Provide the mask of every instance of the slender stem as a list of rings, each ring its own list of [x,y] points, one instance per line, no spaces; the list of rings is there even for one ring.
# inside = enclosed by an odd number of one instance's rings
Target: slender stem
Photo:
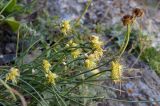
[[[78,104],[78,106],[86,106],[77,101],[69,97],[61,95],[63,97],[68,100],[69,100]]]
[[[52,90],[57,96],[61,101],[63,103],[63,106],[67,106],[67,105],[63,99],[57,92],[59,92],[58,89],[55,86],[52,86],[53,89]],[[57,92],[56,92],[57,91]]]
[[[78,85],[76,85],[67,91],[68,92],[64,94],[64,96],[68,94],[74,89],[78,87],[80,85],[84,83],[84,81],[85,81],[101,73],[103,73],[110,70],[111,69],[107,70],[101,71],[93,75],[89,76],[80,82],[76,84]]]
[[[137,58],[132,65],[131,68],[135,67],[134,66],[138,61],[143,52],[144,52],[145,48],[144,41],[142,39],[143,36],[142,31],[142,19],[141,17],[141,22],[139,26],[139,35],[138,33],[139,37],[138,35],[139,39],[140,47],[140,52]]]
[[[59,41],[60,42],[64,39],[68,37],[64,36],[61,38],[51,46],[51,48],[55,47],[58,43],[59,45]]]
[[[121,45],[123,46],[122,49],[120,52],[119,58],[121,58],[121,57],[128,45],[130,37],[130,24],[128,24],[127,27],[127,32],[124,42],[125,42],[124,45],[125,46]]]
[[[27,82],[22,79],[18,79],[27,85],[35,91],[35,92],[39,97],[45,104],[45,105],[49,105],[48,104],[43,98],[37,90],[33,87],[31,86],[33,85],[31,85]]]
[[[0,12],[0,16],[2,14],[4,10],[5,10],[12,1],[13,0],[10,0]]]
[[[86,5],[85,9],[81,15],[76,22],[76,25],[79,24],[80,19],[85,15],[92,1],[93,0],[88,0],[88,4]]]
[[[8,89],[14,100],[15,102],[17,100],[16,97],[12,91],[13,90],[9,87],[11,86],[8,86],[1,78],[0,80],[1,85],[2,84]]]
[[[27,103],[23,95],[18,92],[18,91],[14,89],[10,89],[12,90],[13,93],[14,91],[14,95],[15,94],[20,98],[22,105],[23,106],[27,106]]]
[[[17,38],[16,51],[16,58],[17,58],[19,46],[19,34],[20,26],[18,29]]]

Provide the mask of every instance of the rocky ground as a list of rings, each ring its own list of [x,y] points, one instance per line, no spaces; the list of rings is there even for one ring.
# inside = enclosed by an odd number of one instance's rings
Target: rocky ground
[[[159,33],[160,27],[160,2],[157,0],[113,0],[93,0],[90,7],[88,11],[83,19],[83,22],[86,22],[87,24],[91,24],[93,25],[97,23],[105,24],[107,28],[107,26],[111,26],[121,22],[121,20],[122,16],[131,12],[133,8],[141,8],[145,10],[145,15],[143,18],[143,30],[144,34],[149,36],[153,41],[152,45],[155,47],[159,45],[160,45],[160,31]],[[77,18],[81,14],[84,9],[85,5],[87,4],[87,0],[49,0],[48,4],[48,8],[50,12],[50,14],[55,15],[59,14],[61,18],[64,19],[69,19],[71,20]],[[56,6],[51,6],[54,4]],[[56,13],[55,11],[56,9]]]
[[[132,65],[136,60],[137,59],[133,56],[130,56],[126,54],[122,61],[122,62],[125,67],[123,75],[124,78],[122,84],[121,88],[122,90],[121,95],[119,91],[115,92],[117,91],[106,90],[108,91],[107,96],[108,94],[110,98],[98,104],[98,106],[159,106],[160,104],[160,83],[160,79],[154,71],[150,69],[150,67],[143,62],[142,61],[138,61],[134,66],[132,70],[130,70],[130,68]],[[111,82],[113,81],[107,80],[103,83],[106,85],[115,88],[120,89],[120,85],[116,85]],[[140,102],[135,102],[137,101],[142,101]],[[127,102],[129,101],[133,101],[131,102]],[[127,100],[129,100],[128,101],[124,101]],[[119,100],[121,101],[116,101]],[[148,102],[151,101],[150,103]],[[155,101],[157,102],[152,102]]]

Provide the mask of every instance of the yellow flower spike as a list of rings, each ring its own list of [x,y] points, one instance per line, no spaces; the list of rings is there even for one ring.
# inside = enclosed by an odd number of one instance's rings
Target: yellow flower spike
[[[94,49],[101,49],[101,47],[103,44],[103,42],[99,40],[99,37],[94,35],[93,34],[90,38],[90,41]]]
[[[79,44],[73,42],[71,46],[74,47],[75,47]]]
[[[122,65],[117,61],[112,61],[111,64],[111,78],[115,83],[120,82],[121,82],[122,72]]]
[[[48,73],[51,67],[51,65],[48,60],[43,60],[43,67],[45,72]]]
[[[99,49],[93,52],[95,53],[93,53],[95,56],[96,61],[97,60],[101,60],[100,59],[103,55],[103,49]]]
[[[85,61],[85,65],[87,69],[91,69],[96,67],[96,62],[92,61],[93,60],[86,59]]]
[[[74,47],[78,46],[78,44],[74,42],[72,41],[74,40],[70,40],[66,45],[66,47]],[[74,48],[69,49],[72,50],[74,50]]]
[[[91,40],[91,42],[96,44],[100,44],[103,43],[99,40],[98,39],[100,38],[93,40]]]
[[[14,82],[16,85],[17,81],[17,77],[21,76],[20,75],[19,69],[13,67],[9,70],[11,71],[6,75],[6,80],[4,81],[8,82],[6,81],[11,80],[13,84]]]
[[[99,41],[99,37],[95,35],[92,35],[90,38],[91,42]]]
[[[79,49],[75,49],[77,50],[73,50],[71,53],[71,54],[73,58],[77,58],[81,53],[81,50]]]
[[[92,61],[95,61],[96,59],[95,55],[93,54],[91,54],[87,56],[88,59]]]
[[[53,74],[50,70],[46,75],[47,80],[49,84],[54,84],[55,86],[55,80],[58,76],[58,75],[54,73]]]
[[[68,35],[66,34],[71,30],[70,21],[66,20],[62,22],[61,26],[61,30],[64,35]]]
[[[72,38],[71,41],[70,39],[67,43],[68,46],[72,46],[73,42]]]
[[[72,45],[73,41],[74,40],[69,40],[66,45],[66,47],[70,47]]]

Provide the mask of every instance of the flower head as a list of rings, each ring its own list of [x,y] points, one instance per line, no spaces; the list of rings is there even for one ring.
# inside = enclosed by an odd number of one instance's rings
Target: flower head
[[[125,26],[133,23],[134,19],[134,17],[130,15],[124,15],[122,19],[123,25]]]
[[[101,48],[96,50],[95,49],[94,54],[96,59],[99,60],[103,55],[103,49]]]
[[[116,83],[121,81],[122,73],[122,65],[117,61],[112,61],[111,64],[111,79]]]
[[[73,58],[77,58],[81,53],[81,50],[79,49],[75,49],[77,50],[73,50],[71,53],[71,54]]]
[[[70,46],[72,46],[73,42],[74,43],[72,39],[70,40],[69,40],[67,44]]]
[[[90,38],[90,40],[94,49],[101,49],[101,47],[103,44],[103,42],[99,40],[99,37],[94,35],[93,34]]]
[[[43,67],[46,73],[48,73],[51,67],[51,65],[48,60],[43,60]]]
[[[9,70],[11,71],[6,75],[6,81],[10,80],[14,83],[16,84],[17,82],[17,77],[21,76],[20,75],[19,69],[13,67]]]
[[[103,42],[99,41],[95,41],[97,42],[92,43],[94,49],[101,49],[101,48],[103,44]]]
[[[85,61],[85,65],[87,69],[91,69],[96,67],[96,62],[93,61],[89,59],[86,59]]]
[[[99,41],[99,37],[95,35],[92,35],[90,38],[91,42],[98,41]]]
[[[88,59],[92,61],[95,61],[96,59],[94,54],[91,54],[87,56]]]
[[[46,74],[46,77],[48,81],[49,84],[54,84],[55,86],[55,79],[59,76],[57,74],[53,73],[50,71]]]
[[[66,47],[67,47],[72,47],[70,48],[70,50],[74,50],[74,48],[71,48],[73,47],[77,47],[79,45],[76,43],[72,40],[71,40],[67,42]]]
[[[134,17],[141,17],[145,14],[144,13],[143,9],[138,8],[134,8],[136,9],[133,9],[132,13]]]
[[[61,30],[64,35],[68,35],[66,34],[71,30],[70,21],[66,20],[62,22],[61,26]]]

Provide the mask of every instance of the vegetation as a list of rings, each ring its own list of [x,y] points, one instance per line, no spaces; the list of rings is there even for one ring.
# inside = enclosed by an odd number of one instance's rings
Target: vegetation
[[[84,25],[80,21],[85,14],[92,0],[89,0],[87,5],[82,14],[77,20],[59,20],[59,17],[52,17],[44,10],[40,11],[44,14],[41,14],[36,18],[28,21],[24,20],[22,16],[26,16],[31,13],[28,6],[25,7],[22,2],[15,0],[0,0],[0,27],[4,27],[0,29],[1,30],[7,30],[7,32],[11,32],[11,35],[17,37],[13,41],[16,45],[16,50],[14,59],[8,63],[5,63],[0,66],[0,85],[1,89],[0,94],[0,105],[9,106],[20,106],[18,105],[27,106],[76,106],[87,106],[99,100],[104,100],[107,96],[104,92],[106,92],[103,88],[109,86],[105,86],[98,82],[105,79],[106,74],[111,76],[110,79],[116,84],[121,84],[122,80],[123,72],[123,66],[121,63],[121,59],[125,51],[129,51],[130,45],[134,38],[132,30],[132,26],[136,20],[143,17],[144,14],[142,9],[136,8],[131,15],[125,15],[122,19],[123,26],[124,30],[119,30],[125,33],[125,36],[117,36],[118,41],[111,46],[108,46],[108,42],[110,42],[103,41],[102,37],[104,37],[101,31],[103,30],[98,24],[94,30],[93,30]],[[135,46],[135,51],[137,50],[139,55],[143,50],[141,58],[142,59],[150,64],[153,69],[159,74],[160,66],[160,54],[153,48],[143,49],[143,42],[142,44],[139,39],[138,43],[142,45]],[[34,2],[30,4],[30,7],[35,6]],[[0,37],[4,38],[5,36],[3,32]],[[31,58],[29,57],[33,55],[33,52],[37,54]],[[98,88],[99,92],[95,92]],[[117,46],[114,48],[115,44]],[[37,14],[30,14],[33,15]]]
[[[158,75],[160,75],[160,52],[154,48],[152,47],[148,48],[143,52],[143,54],[141,55],[141,59],[148,63],[149,65],[149,67],[150,65],[152,69],[155,70]]]

